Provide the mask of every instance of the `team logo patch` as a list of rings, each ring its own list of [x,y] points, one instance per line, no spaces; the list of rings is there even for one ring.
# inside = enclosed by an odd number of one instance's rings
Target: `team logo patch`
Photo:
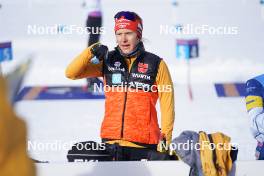
[[[140,63],[139,61],[138,66],[138,72],[142,73],[146,73],[148,69],[148,64]]]
[[[117,61],[117,62],[114,63],[115,68],[116,67],[120,67],[121,65],[121,63]]]
[[[115,84],[120,84],[121,82],[121,74],[112,74],[112,83]]]

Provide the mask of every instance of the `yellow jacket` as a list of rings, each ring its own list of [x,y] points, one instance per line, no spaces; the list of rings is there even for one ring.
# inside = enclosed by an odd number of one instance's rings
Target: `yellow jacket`
[[[98,64],[92,64],[90,60],[94,57],[90,50],[91,47],[88,47],[70,63],[66,70],[66,77],[74,80],[83,78],[102,77],[102,61]],[[161,131],[165,136],[167,141],[170,143],[172,136],[175,112],[174,111],[174,91],[166,92],[162,91],[164,92],[159,92],[159,96],[161,113]],[[161,86],[170,85],[173,91],[173,85],[171,77],[166,63],[162,60],[160,63],[156,80],[156,85]],[[138,147],[142,147],[128,141],[120,140],[116,140],[114,141],[110,141],[107,143],[119,143],[119,145],[123,146]],[[127,64],[129,69],[130,69],[132,65],[136,58],[126,58],[125,60]]]
[[[35,167],[32,161],[28,156],[27,153],[26,126],[24,122],[15,115],[12,108],[7,99],[7,94],[4,80],[0,75],[0,134],[0,175],[3,176],[35,176]]]
[[[230,171],[231,171],[232,167],[231,151],[230,137],[227,136],[222,133],[219,132],[211,134],[214,146],[210,146],[210,140],[208,136],[205,132],[200,132],[199,142],[200,144],[201,149],[200,151],[200,155],[204,176],[227,176]],[[215,163],[213,160],[213,150],[210,149],[215,149]]]

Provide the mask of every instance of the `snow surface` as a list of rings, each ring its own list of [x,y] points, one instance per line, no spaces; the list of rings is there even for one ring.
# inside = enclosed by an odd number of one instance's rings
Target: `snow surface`
[[[37,164],[38,176],[55,175],[73,176],[71,175],[85,176],[95,175],[98,176],[112,175],[141,176],[160,176],[164,175],[169,176],[173,176],[177,175],[184,176],[189,175],[189,167],[181,161],[150,161],[146,162],[100,162],[78,163],[71,163],[49,164]],[[261,175],[260,171],[263,166],[263,161],[237,161],[236,166],[237,171],[236,174],[238,176],[257,176]],[[248,167],[253,165],[255,167]]]
[[[217,98],[213,83],[222,82],[244,82],[248,79],[263,72],[264,65],[263,60],[264,22],[261,14],[263,10],[258,0],[179,0],[177,7],[173,6],[169,0],[158,0],[154,1],[148,0],[102,0],[103,18],[106,32],[102,37],[102,42],[112,48],[116,45],[113,30],[113,15],[120,10],[130,10],[138,12],[144,20],[144,29],[143,33],[146,49],[157,54],[165,59],[170,69],[175,87],[175,100],[176,116],[173,137],[177,136],[184,130],[190,130],[212,132],[220,131],[230,136],[233,143],[239,143],[239,160],[253,160],[256,142],[250,134],[248,117],[246,111],[244,98]],[[34,56],[33,64],[23,84],[27,86],[46,85],[85,85],[85,80],[72,81],[64,77],[64,72],[67,64],[87,46],[87,35],[80,35],[76,34],[70,35],[61,34],[53,35],[34,35],[26,33],[28,25],[45,25],[50,26],[55,24],[84,26],[88,11],[81,7],[82,0],[58,0],[54,1],[48,0],[1,0],[0,21],[1,26],[0,35],[1,42],[12,40],[15,60],[11,62],[6,62],[1,65],[4,73],[10,72],[19,62],[27,59],[30,55]],[[32,157],[39,160],[45,160],[55,163],[65,162],[67,151],[73,141],[95,140],[100,141],[99,134],[100,126],[104,112],[104,100],[78,100],[73,101],[20,101],[16,106],[17,113],[27,122],[30,143],[29,150]],[[191,77],[194,101],[189,101],[186,84],[186,65],[184,61],[177,60],[175,56],[175,38],[199,38],[200,50],[200,58],[191,61]],[[176,24],[187,24],[217,26],[233,26],[238,27],[238,35],[195,35],[160,34],[160,25],[167,25],[172,26]],[[53,147],[41,148],[51,143]],[[38,145],[38,149],[33,148],[34,144]],[[63,145],[67,146],[63,149],[59,148]]]

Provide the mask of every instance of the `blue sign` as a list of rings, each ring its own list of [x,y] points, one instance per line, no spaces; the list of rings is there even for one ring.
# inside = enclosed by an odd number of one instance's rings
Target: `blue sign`
[[[264,5],[264,0],[260,0],[260,4]]]
[[[177,3],[178,0],[172,0],[172,5],[177,6],[178,5],[178,1]]]
[[[0,43],[0,62],[12,60],[13,59],[12,48],[11,42],[6,42],[4,43]]]
[[[180,40],[176,40],[176,58],[183,59],[188,59],[195,58],[199,57],[199,50],[198,39],[191,40],[187,39],[182,39]]]

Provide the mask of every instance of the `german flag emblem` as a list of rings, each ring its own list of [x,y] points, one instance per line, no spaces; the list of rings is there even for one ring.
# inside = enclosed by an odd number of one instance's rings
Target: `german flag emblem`
[[[138,66],[138,72],[142,73],[146,73],[148,69],[148,64],[140,63],[139,61]]]

